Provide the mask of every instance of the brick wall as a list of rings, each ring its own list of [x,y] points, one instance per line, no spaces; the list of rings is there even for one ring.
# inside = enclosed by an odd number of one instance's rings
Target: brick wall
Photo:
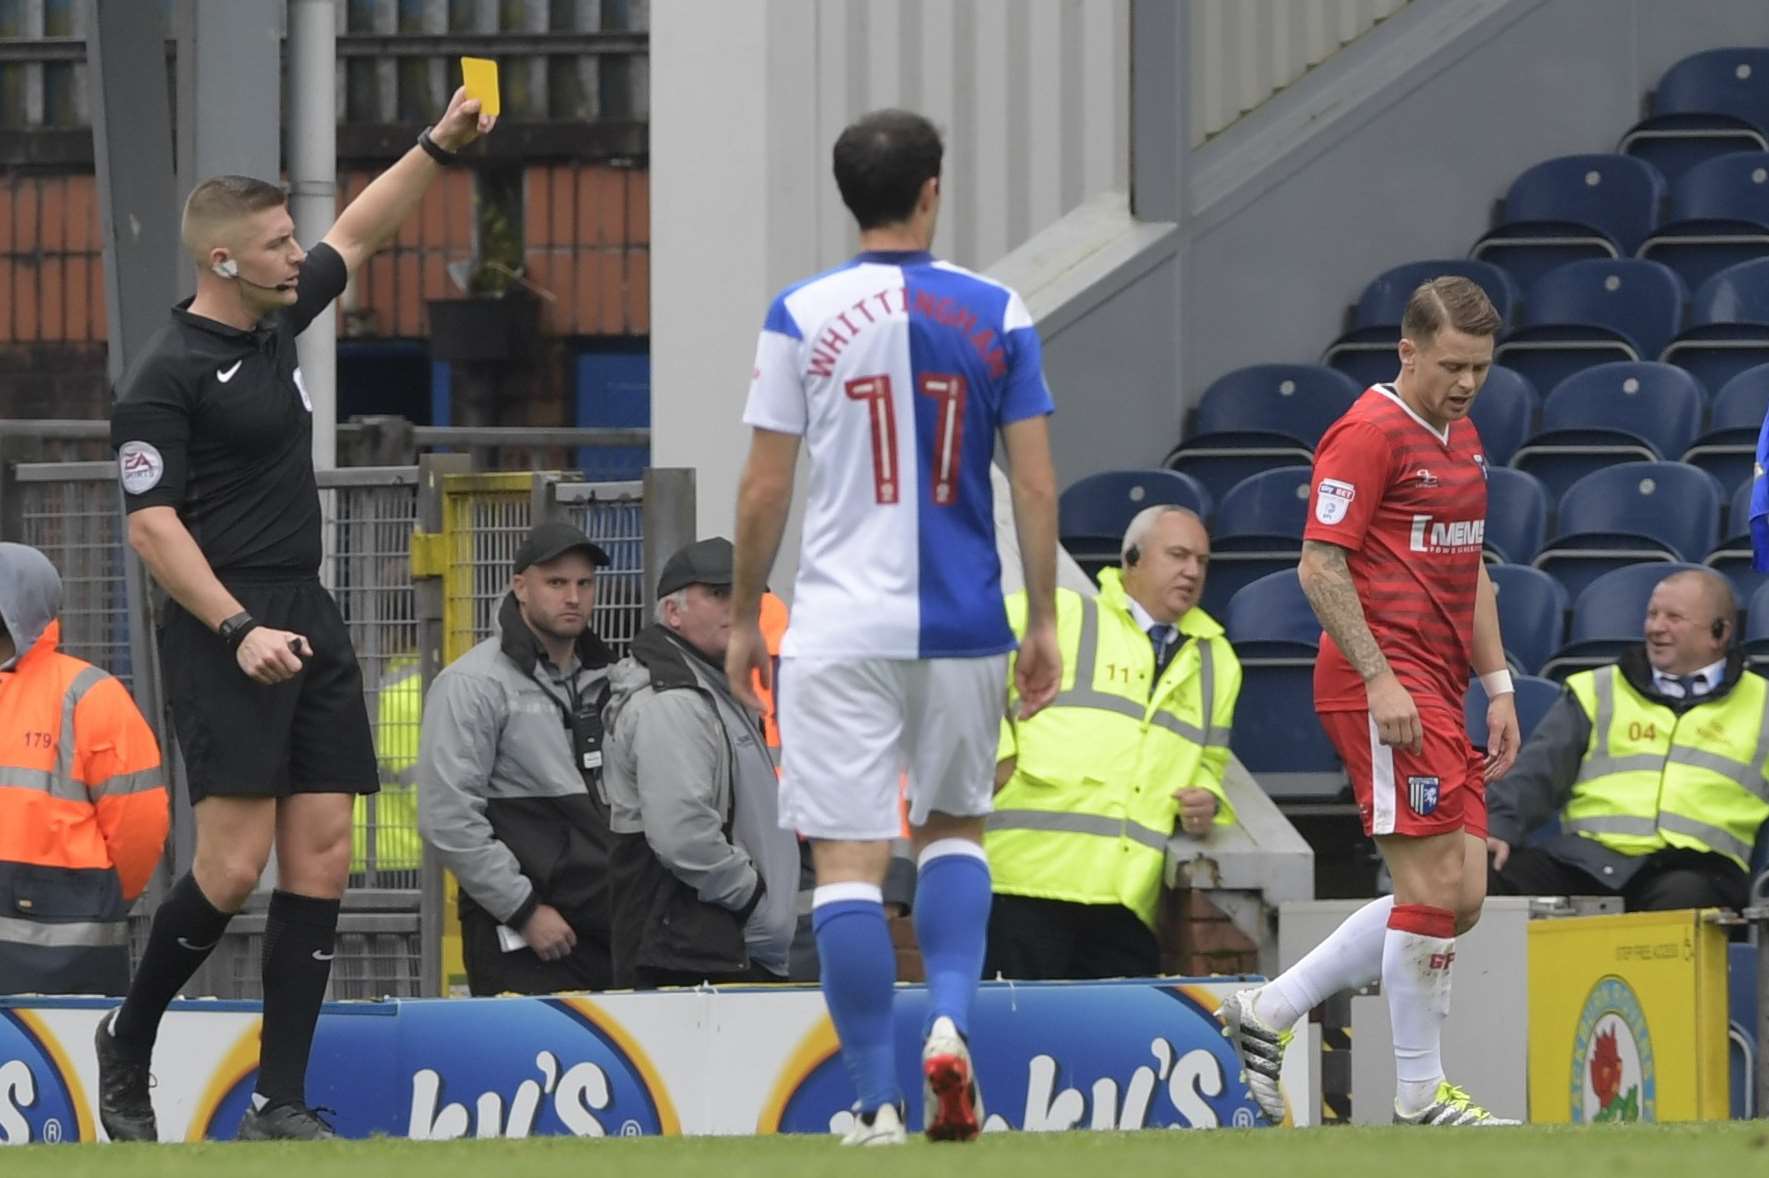
[[[527,277],[557,297],[543,303],[543,329],[549,333],[614,336],[649,334],[649,234],[648,171],[604,165],[560,164],[527,167],[524,182],[524,234]]]
[[[1201,892],[1183,890],[1164,892],[1160,924],[1162,948],[1162,968],[1165,973],[1195,976],[1222,974],[1258,973],[1258,946],[1234,926],[1228,917]]]
[[[556,296],[543,304],[543,328],[548,334],[626,336],[649,334],[648,173],[642,169],[596,164],[559,163],[527,166],[522,177],[524,258],[530,279]],[[0,345],[99,342],[106,338],[102,246],[94,176],[21,174],[0,177]],[[473,263],[476,245],[475,176],[465,168],[444,173],[391,244],[373,258],[357,276],[341,302],[343,335],[424,338],[429,334],[425,301],[461,295],[446,269],[450,263]],[[348,170],[340,173],[340,207],[360,194],[378,171]]]
[[[102,254],[96,186],[92,175],[14,175],[0,176],[0,345],[101,341],[106,338]]]

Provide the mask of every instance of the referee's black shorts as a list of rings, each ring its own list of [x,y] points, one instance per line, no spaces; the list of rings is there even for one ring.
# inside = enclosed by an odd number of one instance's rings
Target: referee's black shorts
[[[193,805],[207,796],[281,797],[296,793],[374,793],[380,785],[360,671],[345,624],[331,596],[316,579],[254,582],[227,578],[227,587],[260,625],[303,635],[313,650],[299,675],[279,685],[262,685],[248,678],[224,641],[175,602],[168,601],[159,634],[161,656],[177,737],[186,763]]]

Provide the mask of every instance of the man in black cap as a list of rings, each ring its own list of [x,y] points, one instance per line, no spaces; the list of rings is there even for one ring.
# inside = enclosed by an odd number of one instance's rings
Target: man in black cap
[[[607,554],[576,527],[554,520],[535,526],[517,552],[511,588],[498,612],[498,631],[440,672],[425,701],[417,772],[419,830],[460,882],[459,907],[465,969],[472,994],[541,993],[609,987],[607,904],[609,827],[599,782],[603,757],[601,709],[607,697],[610,651],[588,627],[596,566],[608,564]]]
[[[731,691],[723,667],[730,631],[733,547],[724,537],[692,543],[668,559],[658,579],[656,621],[635,638],[631,654],[610,672],[612,692],[605,714],[609,739],[605,782],[613,839],[610,859],[611,933],[614,985],[639,988],[719,982],[786,980],[795,926],[800,855],[796,836],[779,825],[777,776],[759,719]]]

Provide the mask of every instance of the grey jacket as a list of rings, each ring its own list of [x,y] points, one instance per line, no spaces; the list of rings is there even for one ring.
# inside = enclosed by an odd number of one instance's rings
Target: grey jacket
[[[592,788],[594,768],[580,768],[574,745],[574,724],[591,726],[593,742],[600,744],[600,710],[606,698],[610,655],[598,638],[586,632],[577,644],[575,668],[563,675],[546,660],[511,596],[500,609],[500,633],[478,644],[439,673],[425,700],[417,768],[419,831],[460,881],[462,914],[481,908],[498,922],[519,929],[540,902],[552,905],[579,932],[606,941],[607,826],[605,806]]]
[[[1489,835],[1517,848],[1532,833],[1560,813],[1569,802],[1591,738],[1592,724],[1573,692],[1565,689],[1535,728],[1510,772],[1487,786]],[[1647,856],[1622,854],[1578,833],[1559,833],[1540,848],[1557,861],[1582,871],[1619,892],[1645,864]],[[1643,645],[1628,651],[1618,661],[1619,672],[1645,697],[1681,713],[1725,697],[1745,673],[1742,658],[1736,651],[1729,656],[1722,681],[1709,693],[1692,700],[1664,696],[1656,688]]]
[[[704,903],[746,915],[742,935],[750,961],[784,977],[795,926],[799,857],[796,834],[779,826],[778,779],[759,727],[731,693],[724,672],[665,629],[655,625],[634,641],[635,657],[624,658],[611,672],[612,693],[604,715],[608,739],[603,779],[615,837],[642,834],[657,860]],[[660,689],[647,662],[669,668],[673,689]]]

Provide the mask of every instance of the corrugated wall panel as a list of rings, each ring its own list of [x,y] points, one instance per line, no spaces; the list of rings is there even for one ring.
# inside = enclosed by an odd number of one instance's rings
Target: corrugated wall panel
[[[102,303],[103,299],[102,260],[94,179],[89,175],[38,175],[17,173],[0,178],[0,344],[85,342],[103,339]]]
[[[947,174],[936,252],[968,266],[984,268],[1095,194],[1128,188],[1129,0],[886,0],[832,0],[814,6],[816,61],[816,143],[823,158],[844,125],[867,110],[899,104],[925,113],[941,127],[948,141]],[[821,256],[838,257],[852,251],[855,231],[831,179],[825,179],[819,192],[817,231]]]
[[[1308,70],[1401,9],[1409,0],[1193,0],[1190,11],[1191,142],[1196,147],[1300,78]]]

